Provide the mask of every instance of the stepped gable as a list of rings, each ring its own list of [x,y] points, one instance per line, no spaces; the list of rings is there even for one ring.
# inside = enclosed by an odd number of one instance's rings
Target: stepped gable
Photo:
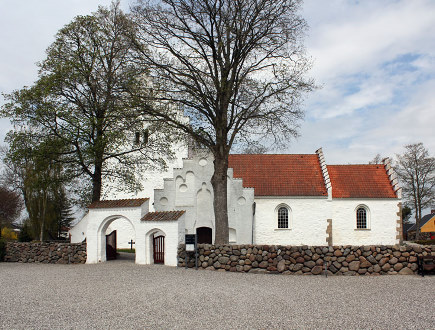
[[[168,221],[177,220],[186,212],[183,210],[181,211],[170,211],[150,212],[146,214],[146,215],[141,218],[141,221]]]
[[[366,164],[362,165],[328,165],[327,167],[332,185],[332,197],[335,198],[398,198],[397,197],[387,172],[382,164]]]
[[[148,198],[139,198],[137,199],[130,199],[108,200],[104,200],[98,201],[91,203],[88,207],[89,209],[104,208],[115,208],[134,207],[138,207],[148,200],[150,199]]]
[[[229,156],[229,168],[233,168],[233,177],[243,179],[243,186],[255,189],[255,196],[328,196],[318,155],[316,154],[233,154]]]

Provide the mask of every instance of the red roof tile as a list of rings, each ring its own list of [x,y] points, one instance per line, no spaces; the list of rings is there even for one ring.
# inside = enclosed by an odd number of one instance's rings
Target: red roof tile
[[[301,155],[301,154],[234,154],[229,156],[229,167],[233,169],[233,174],[234,178],[243,178],[243,187],[251,187],[255,188],[254,196],[326,196],[327,192],[324,181],[319,160],[316,154]]]
[[[145,221],[166,221],[177,220],[186,212],[183,210],[179,211],[171,211],[151,212],[148,213],[140,220]]]
[[[332,198],[397,198],[385,169],[383,165],[328,165],[327,167],[332,186]]]
[[[149,198],[141,198],[137,199],[130,199],[110,200],[106,200],[98,201],[91,203],[88,207],[89,209],[96,208],[112,208],[133,207],[138,207],[142,205],[145,201],[149,200]]]

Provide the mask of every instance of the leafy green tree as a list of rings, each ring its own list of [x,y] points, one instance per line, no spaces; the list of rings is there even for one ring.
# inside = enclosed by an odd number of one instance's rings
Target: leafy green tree
[[[140,189],[139,178],[141,170],[150,167],[165,167],[165,157],[171,156],[170,146],[175,137],[170,132],[162,129],[164,122],[150,121],[137,111],[135,100],[128,92],[139,91],[141,95],[146,95],[151,91],[146,82],[147,68],[136,62],[131,50],[131,36],[135,32],[130,18],[119,9],[119,3],[113,3],[110,9],[100,7],[96,13],[88,16],[79,16],[57,33],[55,42],[47,49],[47,58],[40,64],[39,78],[33,86],[19,90],[5,96],[7,103],[2,107],[1,114],[11,119],[19,134],[24,129],[32,135],[34,140],[43,140],[50,154],[57,154],[53,158],[62,164],[64,171],[74,178],[87,178],[91,190],[89,194],[94,202],[101,198],[103,177],[116,182],[121,182],[123,187],[132,191]],[[141,137],[138,142],[134,136],[139,131]]]
[[[10,148],[6,153],[4,160],[8,170],[9,182],[13,182],[16,188],[21,190],[25,204],[29,217],[28,224],[30,225],[33,238],[39,238],[41,241],[48,238],[54,239],[58,239],[58,221],[71,220],[64,217],[70,208],[67,200],[64,186],[66,182],[70,182],[68,172],[64,171],[61,163],[57,161],[58,153],[57,151],[61,151],[62,146],[58,144],[56,153],[51,151],[56,141],[42,141],[36,138],[32,131],[28,130],[19,132],[9,132],[6,140],[9,142]]]
[[[301,41],[306,28],[306,22],[298,14],[301,1],[295,0],[202,0],[163,0],[159,2],[139,1],[133,9],[139,33],[133,35],[140,60],[148,70],[154,93],[140,97],[144,102],[143,111],[190,135],[198,144],[208,148],[214,157],[214,173],[211,180],[214,192],[215,240],[217,244],[228,243],[227,180],[228,156],[233,146],[271,141],[275,146],[288,144],[289,139],[297,135],[297,122],[303,115],[300,105],[301,95],[314,88],[313,82],[303,77],[310,67]],[[191,119],[188,123],[178,115],[179,108]],[[151,106],[147,103],[150,99],[156,102]],[[134,90],[135,97],[139,99],[138,93]]]

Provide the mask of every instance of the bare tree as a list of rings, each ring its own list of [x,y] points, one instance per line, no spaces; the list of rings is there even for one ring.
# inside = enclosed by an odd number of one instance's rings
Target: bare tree
[[[384,158],[385,160],[385,157],[383,157],[378,153],[370,162],[369,160],[369,164],[382,164]]]
[[[435,194],[435,158],[429,156],[428,150],[424,147],[422,143],[418,143],[405,146],[405,151],[402,155],[397,155],[397,163],[396,170],[402,185],[404,196],[409,205],[413,205],[416,223],[416,239],[419,239],[420,231],[420,223],[422,216],[422,210],[429,206],[434,202]]]
[[[217,244],[228,243],[227,182],[228,156],[232,147],[248,143],[270,140],[275,146],[284,144],[297,134],[297,123],[303,116],[300,106],[301,94],[314,89],[314,82],[303,77],[311,65],[305,56],[302,40],[307,24],[298,14],[301,2],[297,0],[164,0],[159,3],[139,0],[132,10],[138,27],[138,38],[135,43],[140,56],[139,60],[148,68],[153,87],[152,101],[160,101],[161,107],[142,107],[146,113],[161,119],[193,137],[196,142],[209,149],[214,156],[214,173],[211,180],[214,192],[214,208],[216,229],[215,240]],[[180,117],[179,111],[191,118],[188,123]],[[149,101],[145,95],[141,100]],[[172,103],[175,107],[165,106]]]

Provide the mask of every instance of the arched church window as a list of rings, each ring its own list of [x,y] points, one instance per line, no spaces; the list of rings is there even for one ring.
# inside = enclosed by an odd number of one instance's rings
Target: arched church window
[[[366,229],[368,228],[367,223],[367,210],[363,207],[358,207],[356,213],[356,219],[357,229]]]
[[[289,228],[289,212],[287,208],[282,206],[278,210],[278,228]]]

